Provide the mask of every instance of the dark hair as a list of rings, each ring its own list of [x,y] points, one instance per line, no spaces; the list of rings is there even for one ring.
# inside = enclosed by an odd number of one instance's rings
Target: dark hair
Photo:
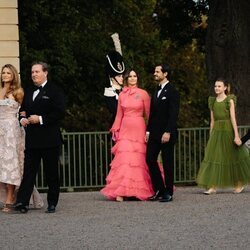
[[[137,84],[138,86],[139,76],[137,72],[137,71],[132,68],[131,69],[127,69],[124,74],[124,84],[127,85],[129,75],[131,71],[134,71],[136,73],[137,79]]]
[[[166,63],[162,63],[164,64],[159,64],[155,66],[161,66],[161,69],[163,73],[168,73],[167,76],[168,80],[170,78],[171,74],[171,70],[170,66]]]
[[[41,65],[42,66],[42,70],[45,72],[46,70],[48,73],[49,69],[49,65],[47,63],[40,61],[36,61],[34,62],[33,62],[31,66],[33,67],[35,65]]]
[[[218,81],[220,81],[224,83],[225,85],[226,83],[227,82],[225,78],[221,77],[217,77],[219,78],[216,78],[215,82]]]

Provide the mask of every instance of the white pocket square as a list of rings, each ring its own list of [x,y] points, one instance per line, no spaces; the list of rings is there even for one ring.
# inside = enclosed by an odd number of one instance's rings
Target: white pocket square
[[[42,96],[42,99],[51,99],[47,96]]]
[[[163,98],[162,96],[162,100],[165,100],[166,99],[165,95]]]

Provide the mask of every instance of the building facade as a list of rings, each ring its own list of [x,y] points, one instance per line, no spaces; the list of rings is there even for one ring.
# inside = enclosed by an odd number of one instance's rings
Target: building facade
[[[18,18],[18,4],[17,0],[0,0],[0,67],[1,67],[5,64],[9,63],[12,64],[20,71],[19,48],[19,41]]]

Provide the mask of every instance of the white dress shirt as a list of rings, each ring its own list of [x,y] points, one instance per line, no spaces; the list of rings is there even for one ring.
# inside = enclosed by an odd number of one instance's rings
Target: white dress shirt
[[[37,90],[33,92],[33,102],[39,93],[41,91],[39,90],[41,89],[37,89]],[[43,125],[43,121],[42,116],[39,116],[39,121],[41,125]],[[44,82],[44,83],[39,86],[44,87],[46,85],[47,81]]]
[[[169,84],[169,81],[164,82],[166,83],[161,84],[161,89],[158,91],[157,96],[158,97],[159,97],[162,90],[165,86],[168,82]]]

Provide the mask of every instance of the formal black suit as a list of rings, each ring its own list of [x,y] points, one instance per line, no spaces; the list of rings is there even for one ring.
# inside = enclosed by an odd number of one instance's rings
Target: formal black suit
[[[60,185],[59,178],[58,166],[60,150],[62,143],[62,137],[60,131],[60,121],[63,119],[65,111],[65,98],[62,90],[48,81],[40,91],[36,98],[33,101],[33,94],[35,90],[34,86],[31,86],[26,89],[23,102],[20,111],[25,111],[27,119],[31,115],[37,115],[42,117],[42,126],[40,123],[34,124],[29,124],[25,129],[26,133],[25,140],[25,151],[24,174],[17,196],[17,203],[21,203],[24,205],[28,205],[35,181],[36,176],[40,166],[41,158],[43,161],[44,170],[48,187],[48,193],[47,197],[48,205],[52,205],[56,206],[58,202]]]
[[[164,86],[158,98],[157,96],[157,90],[154,94],[151,99],[150,114],[147,129],[150,133],[147,145],[146,159],[149,169],[152,181],[153,187],[156,193],[158,190],[164,194],[173,195],[174,164],[174,145],[176,141],[177,137],[177,122],[179,110],[179,95],[172,83],[169,82]],[[165,177],[165,184],[163,181],[157,161],[158,156],[161,150],[161,152]],[[170,141],[166,143],[162,143],[161,139],[164,132],[170,133]]]
[[[246,143],[250,138],[250,129],[248,129],[248,131],[246,135],[245,135],[241,138],[242,144]]]

